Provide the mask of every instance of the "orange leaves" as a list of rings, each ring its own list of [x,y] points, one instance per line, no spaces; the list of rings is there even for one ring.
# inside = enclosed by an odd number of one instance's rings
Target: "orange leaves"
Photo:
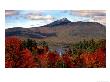
[[[21,67],[34,67],[34,65],[35,63],[33,58],[31,52],[27,49],[22,50],[21,43],[21,42],[18,38],[12,37],[10,38],[6,38],[5,43],[5,67],[9,67],[7,68],[14,67],[12,68]]]
[[[6,68],[10,68],[13,67],[14,63],[14,61],[10,60],[6,61],[8,60],[5,61],[5,66]]]
[[[21,42],[18,38],[12,37],[10,38],[6,38],[5,43],[5,45],[6,49],[5,47],[6,53],[8,53],[6,52],[13,54],[11,53],[15,54],[14,53],[18,54],[21,47],[20,44],[21,46]]]
[[[44,68],[48,67],[48,56],[46,54],[42,54],[38,56],[40,58],[38,58],[40,66],[41,67],[46,67]]]
[[[35,61],[34,63],[34,58],[31,53],[28,49],[24,49],[21,53],[22,55],[22,59],[21,57],[22,61],[21,59],[22,63],[20,66],[20,67],[24,67],[29,68],[37,66],[36,65]]]
[[[83,61],[83,65],[86,67],[92,67],[96,60],[95,59],[93,55],[94,54],[90,54],[86,53],[84,54],[83,55],[83,59],[82,57]]]
[[[59,55],[59,54],[51,52],[46,55],[48,55],[49,67],[61,67],[62,61],[62,59]]]
[[[98,49],[93,53],[87,53],[87,52],[80,55],[80,56],[83,61],[83,66],[86,67],[105,67],[106,65],[106,59],[105,52],[100,48]]]
[[[97,58],[97,67],[106,67],[106,57],[105,53],[103,49],[99,48],[100,49],[97,49],[95,53]]]
[[[20,48],[21,42],[20,40],[14,37],[10,37],[12,38],[6,38],[5,43],[5,67],[16,67],[16,61],[18,61],[20,52]]]
[[[54,52],[50,51],[48,46],[36,45],[36,42],[31,40],[30,40],[27,42],[23,42],[19,39],[15,37],[10,37],[12,38],[6,38],[5,43],[5,67],[8,68],[32,68],[36,67],[43,68],[77,68],[90,68],[106,67],[106,53],[105,51],[106,49],[104,45],[105,44],[103,41],[103,46],[95,47],[95,50],[93,47],[95,46],[90,47],[89,50],[93,49],[92,52],[89,52],[88,49],[89,48],[85,49],[84,50],[81,44],[79,48],[72,52],[71,49],[67,50],[61,55],[56,52]],[[86,48],[88,46],[87,44]],[[24,45],[21,44],[23,43]],[[80,52],[82,53],[79,53]]]
[[[65,66],[66,67],[70,68],[75,67],[76,67],[74,61],[74,57],[73,57],[70,55],[68,55],[64,54],[63,59]]]

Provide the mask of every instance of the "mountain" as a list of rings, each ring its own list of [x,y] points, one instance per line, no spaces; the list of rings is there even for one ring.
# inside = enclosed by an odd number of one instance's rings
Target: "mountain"
[[[49,24],[42,26],[45,27],[52,27],[61,25],[65,25],[69,23],[70,23],[72,22],[67,19],[67,18],[63,18],[59,20],[57,20]]]
[[[40,31],[36,32],[33,31],[28,28],[16,27],[12,28],[9,28],[5,30],[5,34],[6,38],[8,36],[18,36],[30,38],[46,38],[47,37],[56,36],[56,33],[41,33]]]
[[[70,21],[66,18],[62,18],[64,19],[57,20],[49,24],[39,27],[35,27],[27,28],[17,27],[5,29],[5,34],[6,38],[8,36],[17,36],[27,38],[33,38],[37,40],[39,40],[37,39],[41,40],[41,38],[46,41],[51,42],[66,43],[76,42],[80,41],[84,39],[88,40],[91,39],[105,39],[106,37],[106,27],[103,25],[97,22],[81,22],[83,21],[73,22]]]

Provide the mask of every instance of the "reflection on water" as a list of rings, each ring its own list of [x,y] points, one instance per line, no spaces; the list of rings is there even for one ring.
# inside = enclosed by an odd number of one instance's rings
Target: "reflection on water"
[[[60,56],[65,53],[65,51],[70,47],[58,46],[53,46],[49,47],[49,50],[53,52],[57,52]]]
[[[56,51],[60,56],[64,53],[64,50],[61,48],[57,48]]]
[[[50,47],[49,50],[53,52],[57,52],[60,56],[64,53],[64,49],[60,47],[55,47],[57,48],[53,47]]]

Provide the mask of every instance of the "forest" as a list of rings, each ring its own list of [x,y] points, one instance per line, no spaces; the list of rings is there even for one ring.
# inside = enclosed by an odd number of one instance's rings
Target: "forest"
[[[47,42],[44,41],[38,42],[32,39],[21,40],[20,38],[14,37],[6,37],[5,40],[5,68],[105,68],[106,66],[106,41],[105,39],[101,39],[97,41],[96,41],[93,39],[86,41],[88,40],[84,40],[77,43],[71,44],[71,47],[69,47],[65,48],[63,53],[61,54],[56,50],[50,50],[50,48]]]

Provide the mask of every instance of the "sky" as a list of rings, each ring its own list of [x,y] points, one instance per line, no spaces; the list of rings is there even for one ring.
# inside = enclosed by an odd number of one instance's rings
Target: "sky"
[[[89,22],[98,22],[104,25],[106,24],[106,11],[102,10],[5,10],[5,28],[20,27],[28,28],[31,27],[37,27],[45,25],[50,23],[56,20],[63,19],[61,18],[66,18],[71,21],[74,22],[80,21]]]

